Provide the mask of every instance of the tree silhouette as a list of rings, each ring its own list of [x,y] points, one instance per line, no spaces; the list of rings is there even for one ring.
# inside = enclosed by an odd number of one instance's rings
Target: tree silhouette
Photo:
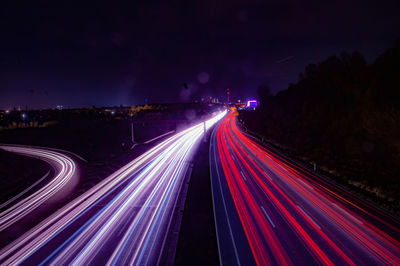
[[[257,92],[258,96],[259,103],[261,108],[265,107],[267,104],[268,100],[271,96],[270,87],[267,85],[260,85],[258,88]]]
[[[394,47],[389,49],[379,56],[373,64],[369,65],[359,52],[348,53],[343,51],[339,56],[331,56],[319,63],[307,65],[299,75],[298,83],[291,84],[287,90],[278,92],[275,96],[271,95],[269,86],[261,85],[257,90],[260,106],[255,112],[243,114],[247,126],[252,130],[257,131],[266,137],[286,146],[303,155],[338,171],[344,176],[355,178],[362,178],[371,186],[377,186],[384,187],[386,192],[400,201],[400,184],[398,180],[400,172],[400,104],[400,38]]]

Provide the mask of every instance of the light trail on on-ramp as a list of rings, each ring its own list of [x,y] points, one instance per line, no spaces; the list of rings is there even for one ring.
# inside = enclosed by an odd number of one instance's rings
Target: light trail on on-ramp
[[[339,187],[293,163],[288,159],[245,136],[237,127],[234,114],[230,112],[212,134],[210,150],[210,160],[214,208],[220,258],[221,264],[234,265],[244,265],[299,264],[303,265],[326,264],[344,264],[348,265],[363,264],[383,264],[400,265],[400,224],[398,220]]]
[[[66,264],[81,265],[96,265],[100,263],[110,265],[130,264],[153,265],[161,262],[164,246],[180,191],[188,168],[188,162],[204,133],[227,113],[222,112],[205,122],[191,127],[167,139],[123,167],[45,220],[34,228],[0,251],[0,264],[43,264],[62,265]]]
[[[7,145],[0,145],[0,149],[22,155],[31,157],[42,160],[50,164],[55,170],[54,177],[49,181],[47,183],[44,181],[49,173],[36,182],[28,188],[0,206],[3,207],[8,207],[0,213],[0,232],[6,229],[28,215],[34,210],[50,199],[58,193],[62,191],[75,175],[77,167],[73,159],[59,152],[49,149],[34,147]],[[45,184],[32,193],[30,191],[41,185],[41,182]]]

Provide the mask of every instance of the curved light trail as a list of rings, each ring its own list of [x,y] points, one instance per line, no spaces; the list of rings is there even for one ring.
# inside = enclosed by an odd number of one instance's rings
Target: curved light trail
[[[0,149],[39,159],[48,162],[56,171],[54,178],[41,187],[36,191],[24,198],[22,198],[25,194],[40,184],[46,178],[48,173],[37,182],[2,205],[2,207],[11,206],[0,213],[0,232],[4,230],[32,212],[35,209],[55,195],[58,192],[64,188],[74,175],[76,170],[76,165],[72,159],[61,153],[42,148],[27,147],[21,146],[3,145],[5,146],[0,146]],[[12,206],[12,202],[16,202]]]
[[[155,264],[160,262],[165,241],[175,209],[176,202],[188,167],[188,161],[191,157],[194,148],[204,134],[204,130],[208,129],[227,113],[223,112],[205,122],[189,128],[169,138],[134,160],[70,203],[27,233],[0,251],[0,264],[47,264],[58,265],[62,264],[85,265],[106,264],[110,265],[133,264]]]
[[[214,131],[211,139],[210,156],[213,200],[220,258],[222,264],[233,265],[242,265],[300,264],[304,265],[323,264],[345,264],[349,265],[362,264],[383,264],[400,265],[400,237],[399,221],[347,192],[341,188],[297,166],[275,152],[265,148],[241,133],[235,123],[235,117],[231,111]]]

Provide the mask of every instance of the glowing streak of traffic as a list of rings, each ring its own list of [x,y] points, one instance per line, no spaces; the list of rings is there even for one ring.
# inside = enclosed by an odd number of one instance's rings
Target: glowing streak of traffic
[[[25,198],[21,199],[30,189],[36,187],[38,183],[42,183],[44,177],[37,182],[28,189],[27,189],[2,205],[3,207],[10,206],[0,213],[0,232],[4,230],[30,213],[35,209],[48,200],[65,187],[71,180],[75,174],[76,170],[76,165],[70,157],[58,152],[41,148],[19,146],[5,145],[0,147],[1,149],[19,154],[36,158],[48,162],[56,171],[54,178],[52,179],[43,186]],[[17,201],[14,205],[10,204]]]
[[[205,122],[191,127],[169,138],[120,169],[18,239],[0,251],[0,263],[8,264],[23,263],[37,263],[58,265],[63,264],[83,265],[105,263],[109,265],[132,264],[155,264],[160,262],[164,246],[178,197],[188,166],[188,161],[191,157],[194,148],[204,134],[204,126],[207,130],[227,113],[223,112]]]
[[[251,140],[240,132],[235,123],[235,117],[232,111],[213,133],[211,148],[212,181],[215,215],[221,262],[225,264],[255,264],[260,265],[283,264],[344,264],[348,265],[363,264],[389,264],[396,265],[400,263],[399,221],[359,199],[335,185],[297,166],[289,160]]]

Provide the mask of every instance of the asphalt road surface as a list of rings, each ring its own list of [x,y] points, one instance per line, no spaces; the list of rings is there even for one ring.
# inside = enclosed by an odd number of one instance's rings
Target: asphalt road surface
[[[45,265],[49,264],[58,265],[72,264],[77,265],[96,265],[100,264],[117,265],[125,264],[148,265],[153,265],[160,262],[176,203],[188,166],[188,160],[192,155],[195,146],[202,139],[203,133],[226,114],[222,113],[205,122],[189,128],[169,138],[126,165],[46,219],[34,228],[4,248],[0,252],[0,264],[24,264],[28,265],[37,264]]]
[[[334,184],[303,169],[284,157],[268,149],[246,136],[237,128],[234,115],[231,111],[212,134],[210,150],[210,159],[213,199],[220,260],[223,265],[262,265],[285,264],[305,265],[324,264],[389,264],[396,265],[400,264],[400,232],[399,221]]]

